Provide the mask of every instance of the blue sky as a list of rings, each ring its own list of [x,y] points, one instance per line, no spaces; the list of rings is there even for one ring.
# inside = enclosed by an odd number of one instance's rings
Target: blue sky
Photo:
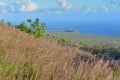
[[[37,13],[43,13],[47,14],[51,13],[60,14],[69,13],[67,14],[73,13],[73,14],[77,13],[90,14],[101,14],[101,13],[105,14],[118,13],[119,15],[120,11],[120,0],[0,0],[0,14],[9,13],[27,13],[25,12],[30,13],[28,12]]]
[[[29,18],[34,20],[36,18],[40,18],[41,22],[45,22],[47,24],[47,28],[52,29],[58,28],[57,29],[63,28],[76,30],[81,32],[88,33],[102,34],[104,33],[108,35],[111,34],[120,35],[119,30],[120,30],[119,26],[120,28],[120,0],[0,0],[0,19],[4,19],[5,21],[9,21],[13,23],[14,24],[18,24],[23,21],[24,21]]]

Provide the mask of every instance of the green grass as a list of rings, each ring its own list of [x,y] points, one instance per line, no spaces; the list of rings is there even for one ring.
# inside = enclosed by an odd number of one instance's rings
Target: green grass
[[[64,38],[71,39],[75,42],[79,43],[81,41],[87,41],[91,44],[98,44],[103,45],[107,45],[115,47],[119,47],[120,45],[120,37],[108,36],[100,36],[98,35],[84,34],[76,32],[71,32],[59,31],[57,32],[50,32],[50,34],[57,36],[59,38]]]

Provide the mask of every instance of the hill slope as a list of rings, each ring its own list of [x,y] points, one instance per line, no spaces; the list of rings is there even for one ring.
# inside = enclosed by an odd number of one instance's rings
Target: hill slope
[[[112,46],[116,47],[120,47],[120,37],[105,36],[94,35],[88,34],[84,34],[72,31],[71,32],[63,31],[57,31],[53,32],[49,32],[53,35],[56,35],[57,37],[62,38],[72,39],[76,42],[79,43],[81,41],[87,41],[91,44],[93,45],[94,44],[99,44]]]
[[[120,80],[120,67],[118,66],[118,62],[114,62],[114,61],[111,62],[106,60],[105,62],[103,59],[99,59],[95,56],[91,55],[90,52],[86,52],[79,49],[80,48],[75,48],[67,46],[60,45],[57,41],[47,38],[41,38],[39,39],[35,38],[31,35],[29,35],[11,28],[5,27],[4,25],[0,25],[0,80],[89,80]]]

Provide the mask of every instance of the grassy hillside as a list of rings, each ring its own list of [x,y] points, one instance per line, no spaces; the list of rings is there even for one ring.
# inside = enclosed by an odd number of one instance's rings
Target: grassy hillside
[[[91,52],[86,52],[76,47],[64,46],[60,44],[56,41],[52,39],[46,38],[35,38],[32,36],[14,29],[6,27],[5,26],[0,24],[0,80],[120,80],[120,70],[119,61],[111,61],[97,58],[97,57],[91,54]]]
[[[57,36],[58,38],[62,38],[73,39],[74,41],[79,43],[81,41],[87,41],[91,44],[96,44],[107,45],[111,46],[118,47],[120,46],[120,37],[115,37],[105,36],[101,36],[88,34],[84,34],[76,32],[70,31],[72,32],[62,31],[57,31],[59,32],[55,31],[57,32],[50,32],[51,34]]]

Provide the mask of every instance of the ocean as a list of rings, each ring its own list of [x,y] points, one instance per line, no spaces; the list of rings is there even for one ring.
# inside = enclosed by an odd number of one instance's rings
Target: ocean
[[[69,14],[55,14],[57,15],[53,14],[48,14],[50,15],[45,14],[41,14],[37,13],[33,14],[33,13],[30,14],[26,13],[22,14],[18,13],[20,14],[0,14],[0,19],[5,19],[5,22],[9,21],[13,23],[15,25],[20,23],[21,22],[27,20],[25,19],[30,19],[34,20],[36,18],[40,18],[41,23],[46,23],[47,25],[46,29],[48,30],[46,31],[63,30],[69,30],[76,31],[81,33],[90,34],[100,35],[111,36],[119,36],[120,38],[120,16],[118,15],[113,15],[115,16],[111,15],[82,15],[76,14],[78,15],[73,14],[67,15]]]

